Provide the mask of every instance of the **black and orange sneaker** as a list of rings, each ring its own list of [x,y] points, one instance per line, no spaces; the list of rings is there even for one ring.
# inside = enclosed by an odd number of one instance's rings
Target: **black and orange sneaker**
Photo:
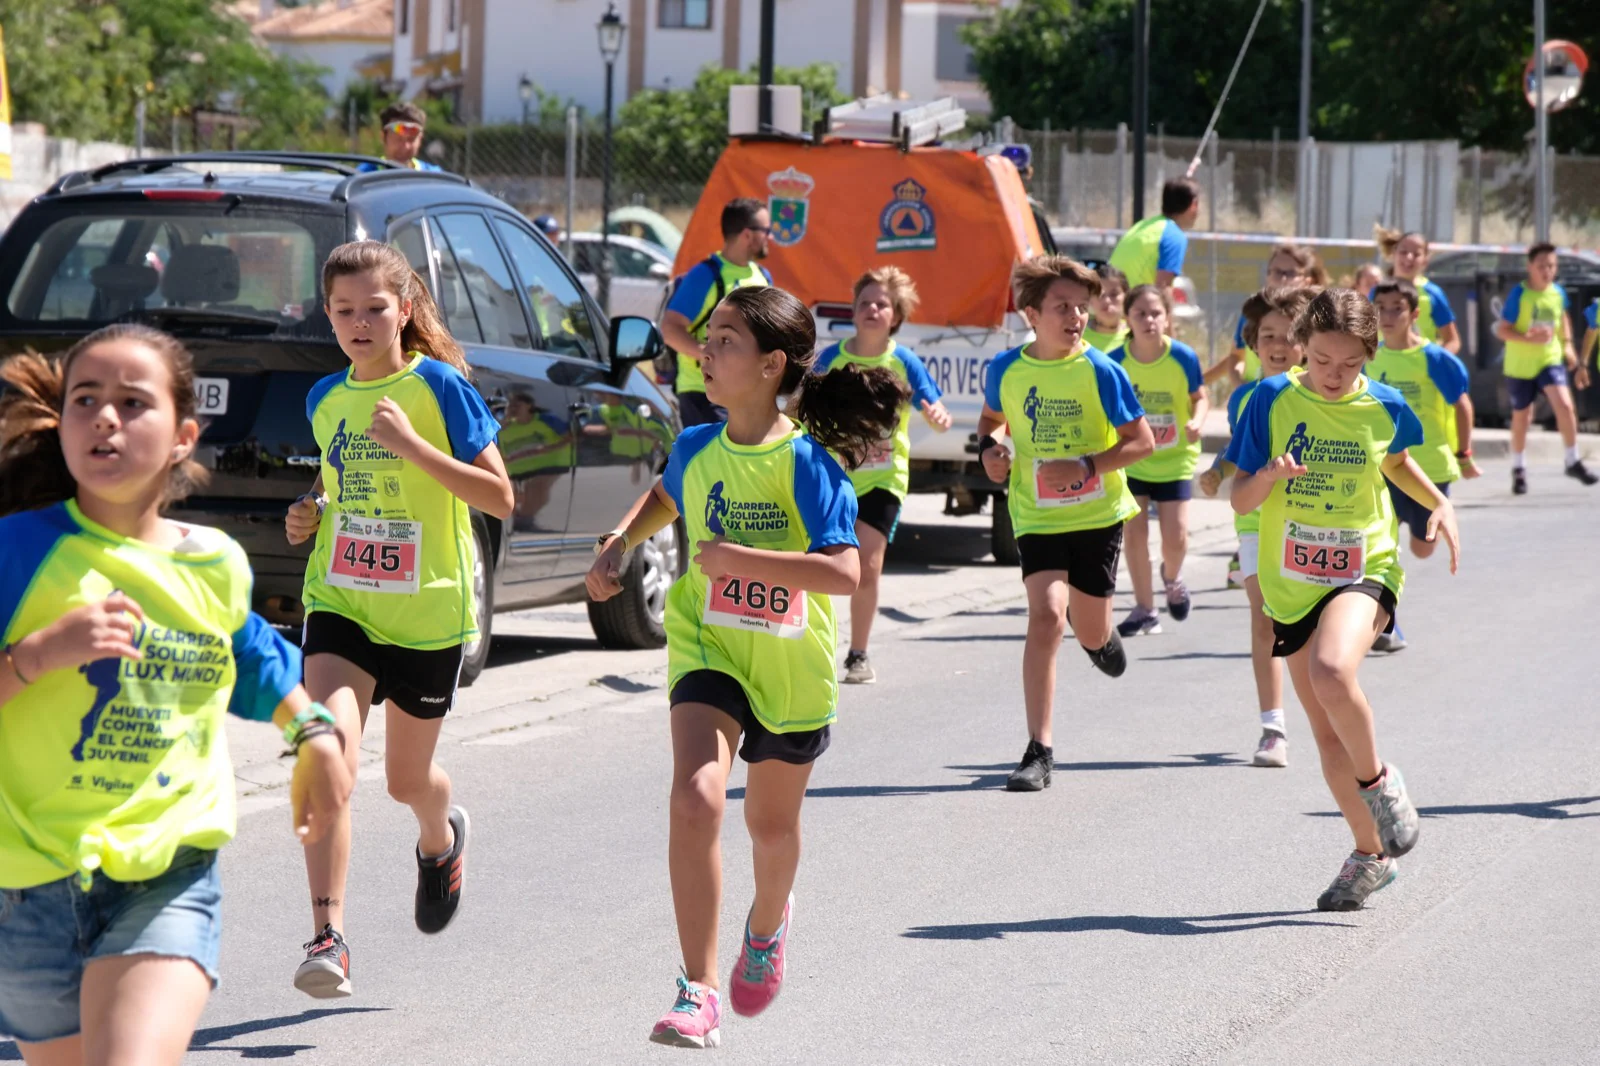
[[[418,884],[415,900],[415,924],[420,931],[429,934],[441,932],[453,919],[460,902],[470,822],[466,812],[461,806],[453,806],[448,817],[455,838],[449,853],[435,859],[425,859],[418,853]]]
[[[354,992],[350,976],[350,952],[341,934],[328,923],[313,940],[303,946],[307,953],[304,961],[297,970],[293,986],[314,998],[324,999],[349,997]]]

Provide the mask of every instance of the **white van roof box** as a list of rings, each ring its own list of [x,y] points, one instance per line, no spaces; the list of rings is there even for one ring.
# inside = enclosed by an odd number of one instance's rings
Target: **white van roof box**
[[[964,128],[967,112],[951,97],[922,102],[895,99],[884,93],[826,109],[816,124],[814,139],[819,142],[829,139],[898,144],[903,150],[937,141]]]

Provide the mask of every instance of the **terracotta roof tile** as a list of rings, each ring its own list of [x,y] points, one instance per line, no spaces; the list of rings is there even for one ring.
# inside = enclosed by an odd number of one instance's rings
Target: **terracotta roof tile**
[[[293,8],[280,8],[267,18],[255,21],[253,31],[257,36],[267,39],[355,38],[388,41],[392,40],[394,31],[394,0],[322,0],[322,2]]]

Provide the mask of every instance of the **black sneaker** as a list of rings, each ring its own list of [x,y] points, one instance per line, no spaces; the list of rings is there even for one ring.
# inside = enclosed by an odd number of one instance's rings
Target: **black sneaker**
[[[430,934],[441,932],[453,919],[460,902],[469,825],[467,813],[461,806],[451,806],[449,821],[454,833],[454,841],[450,851],[440,858],[425,860],[418,854],[418,884],[415,900],[415,924],[420,931]]]
[[[1096,667],[1109,677],[1119,677],[1125,672],[1127,661],[1122,641],[1117,631],[1113,628],[1105,645],[1097,651],[1085,649],[1086,653]]]
[[[1512,472],[1512,491],[1514,495],[1525,495],[1528,491],[1528,485],[1525,470],[1520,468],[1514,468]]]
[[[1050,786],[1053,767],[1053,751],[1031,739],[1019,765],[1009,776],[1006,783],[1006,791],[1040,791]]]
[[[313,940],[302,946],[307,953],[304,961],[298,968],[293,982],[295,987],[313,998],[323,999],[348,997],[354,993],[350,975],[350,952],[341,934],[328,923]]]
[[[1588,470],[1581,460],[1580,460],[1564,467],[1566,475],[1578,481],[1585,486],[1592,486],[1600,482],[1600,477]]]

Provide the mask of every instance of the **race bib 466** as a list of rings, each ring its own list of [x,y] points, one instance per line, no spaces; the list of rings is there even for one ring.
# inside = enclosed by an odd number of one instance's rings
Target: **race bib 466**
[[[704,624],[767,634],[785,639],[798,639],[805,634],[807,627],[807,605],[804,591],[737,576],[726,576],[708,582],[703,620]]]

